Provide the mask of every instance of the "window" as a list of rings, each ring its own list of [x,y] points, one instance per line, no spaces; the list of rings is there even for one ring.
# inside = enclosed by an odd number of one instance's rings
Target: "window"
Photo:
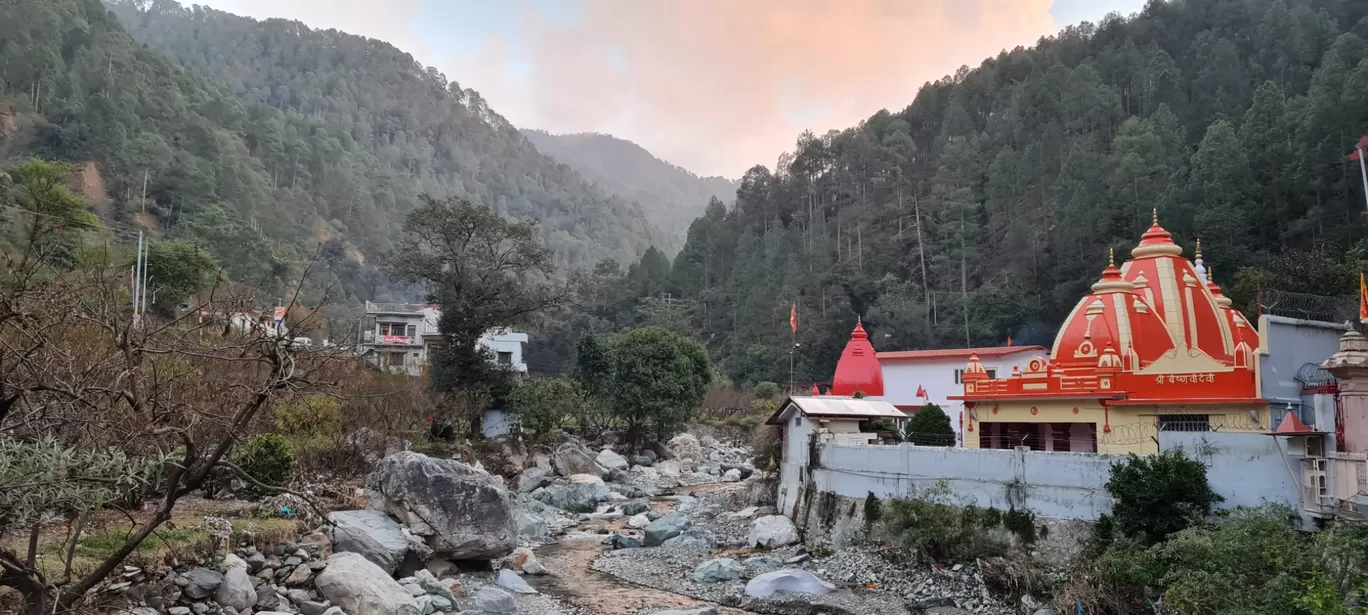
[[[1210,431],[1209,415],[1203,414],[1171,414],[1158,416],[1158,430],[1170,432],[1203,432]]]
[[[395,352],[393,353],[386,353],[387,355],[388,365],[394,367],[401,367],[405,365],[405,352]]]
[[[378,323],[379,331],[379,335],[384,336],[406,336],[406,325],[402,323],[390,323],[383,322]]]
[[[962,384],[962,377],[964,370],[962,369],[954,369],[954,380],[956,385]],[[996,369],[985,369],[986,372],[989,379],[996,379]]]
[[[500,365],[507,366],[512,365],[513,357],[513,352],[501,351],[497,353],[497,363]]]

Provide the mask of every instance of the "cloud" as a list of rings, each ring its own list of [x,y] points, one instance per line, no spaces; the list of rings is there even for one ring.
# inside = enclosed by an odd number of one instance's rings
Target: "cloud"
[[[882,108],[899,110],[911,102],[921,85],[1016,45],[1029,45],[1057,28],[1049,12],[1054,0],[577,0],[553,0],[574,9],[572,18],[547,13],[548,0],[501,0],[486,6],[482,0],[401,0],[383,3],[372,0],[206,0],[217,8],[258,17],[281,17],[387,40],[463,85],[478,90],[494,109],[519,126],[562,132],[606,132],[638,142],[658,156],[699,173],[737,177],[753,164],[772,165],[805,128],[819,132],[852,126]],[[463,40],[473,32],[468,20],[446,34],[463,38],[460,46],[435,38],[446,24],[414,25],[439,12],[445,21],[492,12],[512,12],[514,27],[490,28],[478,41]]]
[[[803,129],[824,130],[851,126],[882,108],[897,110],[910,103],[923,83],[954,72],[962,64],[974,65],[1003,49],[1030,43],[1055,29],[1048,0],[585,0],[575,23],[550,25],[535,10],[523,7],[517,41],[498,35],[486,36],[482,54],[437,58],[442,70],[483,93],[492,106],[516,124],[558,132],[603,131],[637,141],[661,157],[700,173],[738,176],[753,164],[772,164]],[[514,60],[524,68],[511,71]]]

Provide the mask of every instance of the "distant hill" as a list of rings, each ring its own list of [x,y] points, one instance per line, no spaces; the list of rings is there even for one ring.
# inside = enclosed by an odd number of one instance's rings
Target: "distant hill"
[[[640,204],[647,216],[665,232],[682,240],[691,222],[702,214],[709,200],[714,196],[727,203],[734,200],[739,181],[714,176],[701,177],[687,170],[658,158],[636,143],[604,134],[588,133],[554,135],[540,130],[522,130],[523,134],[543,153],[575,169],[580,175],[593,182],[609,194]]]

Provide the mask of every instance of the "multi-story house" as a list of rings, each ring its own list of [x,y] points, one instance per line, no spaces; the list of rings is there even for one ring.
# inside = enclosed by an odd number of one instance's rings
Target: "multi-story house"
[[[431,304],[378,303],[367,301],[360,352],[377,366],[390,371],[415,376],[421,375],[428,364],[428,358],[432,350],[444,342],[437,328],[441,313],[439,306]],[[520,374],[526,374],[528,369],[523,357],[523,348],[528,340],[528,334],[504,330],[491,330],[480,338],[479,344],[490,351],[497,362]]]

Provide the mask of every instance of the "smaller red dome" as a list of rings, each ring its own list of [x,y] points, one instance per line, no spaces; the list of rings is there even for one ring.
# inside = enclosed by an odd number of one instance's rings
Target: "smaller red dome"
[[[838,362],[832,385],[829,390],[829,394],[841,396],[851,396],[858,392],[866,396],[879,397],[884,396],[884,384],[882,371],[875,352],[861,323],[858,322]]]
[[[1174,347],[1163,320],[1134,290],[1133,284],[1125,280],[1114,263],[1114,257],[1109,253],[1109,261],[1099,281],[1092,286],[1093,294],[1085,296],[1062,325],[1051,352],[1052,367],[1104,371],[1138,370],[1156,360]]]
[[[1182,249],[1173,242],[1171,234],[1159,225],[1157,212],[1155,208],[1153,216],[1152,226],[1142,235],[1140,243],[1132,251],[1132,257],[1137,259],[1156,256],[1178,256],[1182,255]]]

